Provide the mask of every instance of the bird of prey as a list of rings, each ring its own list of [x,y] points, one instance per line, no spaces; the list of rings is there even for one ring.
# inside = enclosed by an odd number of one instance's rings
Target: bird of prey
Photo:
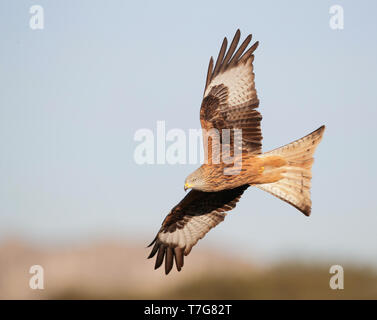
[[[290,204],[307,216],[311,214],[311,200],[310,196],[311,180],[311,170],[314,152],[322,137],[325,127],[323,126],[304,137],[286,145],[262,154],[261,114],[257,110],[259,103],[255,87],[253,68],[254,52],[258,45],[258,41],[248,48],[252,36],[248,35],[239,47],[240,32],[238,29],[227,51],[227,38],[224,39],[215,64],[211,56],[206,79],[204,94],[200,111],[200,120],[203,132],[205,155],[205,163],[187,177],[184,186],[185,190],[192,189],[168,214],[155,238],[149,246],[154,246],[148,258],[156,256],[155,269],[159,268],[165,259],[165,273],[169,274],[175,261],[178,272],[184,265],[184,256],[188,255],[195,244],[211,229],[224,220],[226,213],[234,208],[245,190],[250,186],[255,186]],[[241,131],[241,138],[237,140],[234,134],[225,139],[220,133],[226,130]],[[206,133],[212,130],[220,132],[219,140]],[[220,161],[214,161],[215,153],[220,157]],[[231,173],[225,173],[225,169],[229,169]],[[240,143],[235,147],[236,140]],[[233,158],[231,165],[228,160]]]

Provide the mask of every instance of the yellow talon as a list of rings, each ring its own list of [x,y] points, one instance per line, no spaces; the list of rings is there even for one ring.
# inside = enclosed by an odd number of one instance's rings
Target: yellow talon
[[[259,170],[259,174],[263,173],[264,169],[263,165]]]

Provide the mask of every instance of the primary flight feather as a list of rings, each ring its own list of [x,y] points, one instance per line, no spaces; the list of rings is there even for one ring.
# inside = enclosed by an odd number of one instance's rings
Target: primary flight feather
[[[148,258],[156,256],[155,269],[159,268],[165,260],[165,273],[169,274],[175,261],[178,272],[184,265],[184,256],[188,255],[195,244],[212,228],[224,220],[226,213],[234,208],[245,190],[250,186],[255,186],[287,202],[308,216],[311,212],[310,190],[311,186],[311,170],[314,152],[322,137],[325,127],[323,126],[306,136],[282,147],[262,154],[262,137],[260,124],[262,117],[257,110],[259,103],[255,87],[253,68],[254,52],[258,46],[258,41],[248,48],[252,35],[247,36],[239,48],[240,32],[238,29],[227,51],[227,39],[224,38],[215,66],[211,57],[208,69],[203,99],[200,111],[200,120],[203,131],[205,163],[186,178],[184,189],[192,189],[179,204],[175,206],[164,220],[158,233],[150,245],[152,250]],[[239,137],[235,132],[240,132]]]

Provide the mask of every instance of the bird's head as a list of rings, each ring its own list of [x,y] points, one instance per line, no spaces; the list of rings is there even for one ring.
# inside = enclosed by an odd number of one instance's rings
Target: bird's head
[[[185,192],[188,189],[196,189],[201,190],[204,186],[205,182],[203,178],[202,177],[200,170],[199,169],[195,171],[188,176],[185,181],[184,188]]]

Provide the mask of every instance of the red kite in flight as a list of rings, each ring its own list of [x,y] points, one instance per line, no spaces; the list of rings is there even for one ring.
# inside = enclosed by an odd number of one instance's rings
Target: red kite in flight
[[[157,255],[155,269],[159,268],[165,259],[165,273],[169,274],[175,261],[178,272],[184,265],[184,256],[188,255],[195,244],[212,228],[224,220],[227,212],[234,208],[245,190],[251,185],[266,191],[295,207],[307,216],[311,214],[311,200],[310,196],[311,180],[311,170],[314,152],[322,137],[325,127],[323,126],[306,136],[289,144],[262,154],[261,114],[257,110],[259,103],[255,87],[253,68],[254,52],[258,45],[258,41],[247,49],[251,39],[250,34],[238,48],[241,33],[238,29],[228,50],[226,37],[223,42],[215,65],[211,56],[209,64],[203,99],[200,111],[200,120],[203,131],[205,153],[207,161],[200,167],[186,178],[184,189],[193,189],[170,212],[165,219],[157,235],[150,246],[154,245],[148,259]],[[240,152],[237,159],[235,152],[235,136],[231,137],[226,141],[221,137],[216,139],[208,135],[209,130],[220,132],[238,129],[241,133],[241,142],[238,146]],[[233,165],[233,174],[225,174],[225,169],[230,169]],[[224,160],[233,156],[232,166]],[[215,154],[224,161],[214,161]],[[234,151],[229,155],[229,149]]]

